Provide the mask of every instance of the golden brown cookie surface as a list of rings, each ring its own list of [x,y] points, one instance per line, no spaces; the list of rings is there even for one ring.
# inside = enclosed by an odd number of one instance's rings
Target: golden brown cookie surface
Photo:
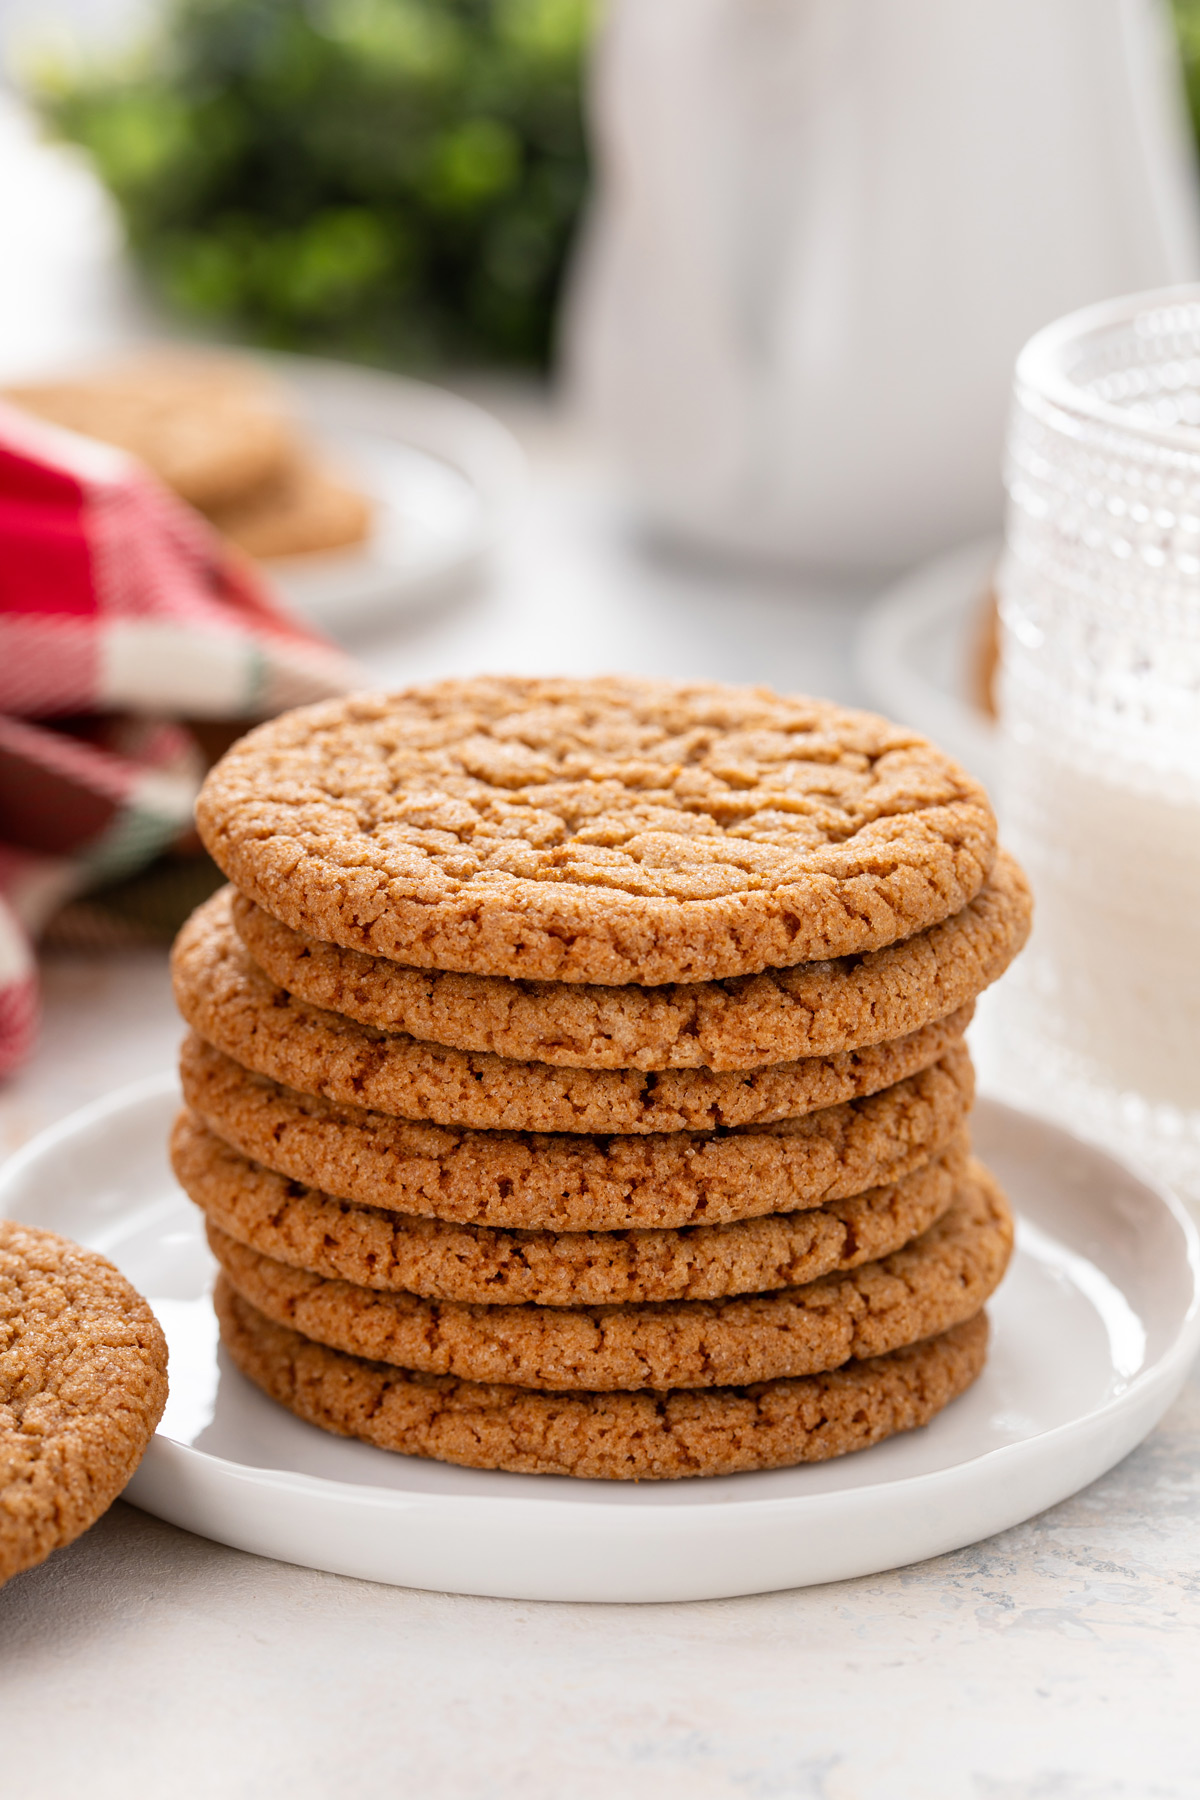
[[[163,1334],[148,1306],[109,1261],[54,1234],[0,1220],[0,1582],[38,1562],[88,1529],[124,1487],[150,1441],[165,1404],[167,1352]]]
[[[592,1070],[526,1063],[419,1042],[404,1034],[385,1034],[299,1000],[271,981],[250,956],[231,925],[229,889],[199,907],[179,933],[171,962],[177,1002],[187,1023],[241,1064],[293,1088],[402,1117],[473,1128],[549,1132],[655,1133],[732,1127],[790,1118],[889,1086],[937,1060],[959,1041],[970,1018],[969,1005],[894,1042],[749,1072]]]
[[[333,1198],[249,1161],[208,1130],[194,1115],[183,1113],[172,1132],[172,1163],[182,1186],[212,1222],[233,1239],[282,1263],[363,1286],[468,1302],[574,1306],[717,1297],[793,1286],[888,1255],[928,1228],[948,1209],[965,1172],[968,1152],[965,1132],[938,1157],[898,1182],[821,1208],[722,1225],[619,1233],[515,1232],[402,1215]]]
[[[973,1161],[951,1208],[916,1241],[874,1263],[768,1295],[595,1307],[468,1304],[374,1290],[289,1267],[237,1242],[208,1220],[208,1241],[232,1286],[262,1314],[318,1342],[353,1355],[425,1372],[557,1392],[688,1388],[743,1385],[828,1371],[849,1360],[883,1354],[940,1333],[978,1313],[1003,1276],[1012,1248],[1012,1219],[999,1187],[981,1165]]]
[[[986,1359],[987,1321],[982,1313],[932,1340],[826,1374],[739,1389],[713,1388],[668,1393],[550,1394],[406,1371],[333,1351],[263,1317],[221,1278],[215,1295],[223,1342],[239,1369],[275,1400],[308,1423],[394,1451],[474,1467],[598,1479],[674,1479],[789,1466],[861,1450],[891,1435],[924,1425],[977,1378]]]
[[[412,1122],[295,1091],[249,1072],[193,1034],[180,1053],[185,1101],[219,1136],[256,1162],[336,1196],[403,1213],[516,1229],[602,1231],[718,1223],[822,1205],[901,1178],[942,1150],[962,1127],[973,1096],[973,1074],[967,1050],[957,1047],[930,1068],[877,1094],[778,1124],[726,1132],[620,1136],[473,1131]]]
[[[965,1006],[1004,972],[1027,938],[1032,910],[1028,885],[1014,859],[1001,851],[985,886],[960,913],[912,938],[866,955],[716,982],[644,987],[530,981],[419,969],[304,937],[236,892],[231,903],[234,926],[253,957],[278,985],[303,999],[372,1027],[466,1050],[566,1066],[654,1070],[674,1068],[745,1069],[839,1052],[902,1037]]]
[[[923,738],[874,716],[768,690],[613,678],[586,681],[497,678],[436,684],[388,696],[366,695],[294,713],[250,733],[209,774],[198,805],[198,826],[211,855],[240,889],[274,916],[311,937],[419,966],[522,978],[623,984],[711,980],[875,950],[959,913],[984,884],[995,855],[995,820],[981,787]]]

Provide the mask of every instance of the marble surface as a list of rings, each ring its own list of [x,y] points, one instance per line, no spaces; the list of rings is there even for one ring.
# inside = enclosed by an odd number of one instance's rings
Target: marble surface
[[[1048,1514],[975,1548],[891,1574],[805,1591],[702,1604],[641,1607],[526,1604],[396,1590],[276,1564],[202,1541],[120,1503],[82,1540],[0,1590],[0,1792],[7,1798],[115,1800],[144,1791],[179,1799],[422,1795],[424,1800],[586,1800],[651,1794],[718,1800],[1200,1800],[1200,1386],[1195,1379],[1153,1438],[1101,1482]],[[588,449],[542,397],[494,387],[483,394],[521,435],[531,458],[531,495],[488,579],[437,609],[357,646],[373,679],[394,680],[483,668],[641,671],[767,680],[859,701],[850,655],[863,590],[695,567],[637,542]],[[179,1035],[161,954],[48,960],[45,1028],[35,1059],[0,1091],[0,1152],[81,1104],[170,1064]],[[21,292],[5,277],[3,363],[48,343],[36,244],[58,241],[13,170],[30,145],[13,126],[0,165],[0,232],[27,231]],[[72,272],[87,249],[111,340],[131,326],[109,223],[73,168],[56,161],[51,177],[93,237],[71,240]],[[55,346],[100,329],[56,289]]]

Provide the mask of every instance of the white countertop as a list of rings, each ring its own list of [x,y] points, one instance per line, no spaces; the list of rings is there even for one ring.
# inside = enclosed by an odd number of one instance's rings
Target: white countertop
[[[1191,1800],[1200,1794],[1200,1381],[1147,1443],[1098,1484],[1044,1516],[979,1546],[892,1574],[798,1592],[700,1604],[643,1607],[527,1604],[396,1590],[274,1563],[199,1540],[119,1503],[89,1535],[0,1591],[0,1791],[6,1799],[249,1796],[419,1795],[425,1800],[599,1800],[656,1794],[757,1800]],[[616,669],[773,682],[860,701],[849,654],[863,593],[692,567],[650,552],[632,538],[588,449],[537,395],[493,389],[487,397],[526,442],[534,469],[531,500],[494,568],[474,591],[360,647],[373,675],[392,680],[479,669]],[[180,1034],[160,954],[52,959],[45,968],[46,1026],[34,1060],[0,1091],[0,1150],[7,1152],[76,1106],[170,1064]],[[17,305],[6,277],[5,320],[34,319],[37,307]]]

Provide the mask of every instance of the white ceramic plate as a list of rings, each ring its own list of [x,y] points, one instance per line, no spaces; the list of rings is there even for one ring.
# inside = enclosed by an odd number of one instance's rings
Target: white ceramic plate
[[[431,385],[377,371],[309,358],[279,356],[261,359],[282,384],[293,411],[311,438],[375,503],[374,525],[368,542],[348,550],[266,561],[263,567],[295,611],[331,635],[340,636],[377,625],[453,590],[476,570],[490,550],[524,480],[524,457],[512,436],[493,416],[463,398]]]
[[[1001,539],[989,536],[958,548],[924,564],[883,593],[866,614],[857,634],[856,661],[860,675],[880,709],[925,733],[951,753],[989,787],[995,784],[997,758],[996,727],[972,699],[972,661],[977,652],[982,604],[1000,556]]]
[[[160,1078],[83,1111],[28,1146],[0,1172],[0,1213],[61,1231],[110,1255],[151,1300],[169,1336],[171,1394],[164,1421],[126,1496],[144,1509],[205,1536],[281,1560],[412,1587],[531,1599],[646,1601],[720,1597],[859,1576],[951,1550],[1017,1523],[1077,1490],[1117,1462],[1153,1427],[1179,1388],[1200,1339],[1197,1233],[1177,1201],[1107,1156],[1050,1125],[985,1100],[976,1113],[976,1141],[1021,1212],[1018,1256],[991,1309],[995,1340],[985,1376],[927,1428],[822,1466],[676,1483],[609,1484],[462,1470],[339,1439],[299,1422],[261,1395],[218,1352],[208,1293],[212,1268],[196,1212],[170,1178],[163,1143],[178,1100],[173,1082]]]

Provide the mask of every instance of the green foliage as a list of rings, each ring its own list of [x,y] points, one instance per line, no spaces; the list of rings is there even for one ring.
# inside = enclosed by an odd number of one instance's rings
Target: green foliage
[[[1200,138],[1200,0],[1172,0],[1172,9],[1183,65],[1187,96],[1194,129]]]
[[[587,179],[579,90],[591,0],[175,0],[161,35],[136,64],[80,76],[44,76],[42,109],[60,132],[86,146],[121,207],[133,251],[167,297],[181,308],[272,343],[410,363],[462,358],[545,361],[564,263]]]

